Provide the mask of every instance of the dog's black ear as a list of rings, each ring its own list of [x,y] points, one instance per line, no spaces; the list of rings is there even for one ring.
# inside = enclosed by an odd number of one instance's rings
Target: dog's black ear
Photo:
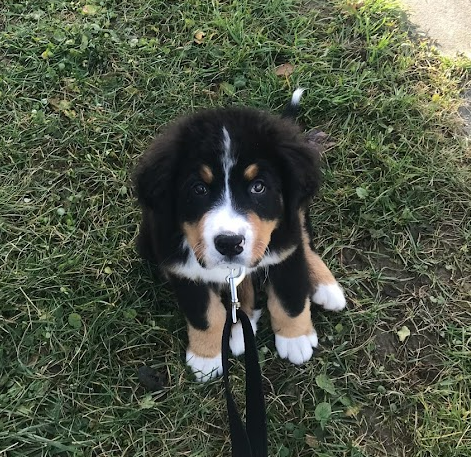
[[[178,165],[177,161],[179,155],[177,147],[176,136],[168,133],[156,138],[147,151],[140,159],[133,176],[133,182],[138,201],[142,209],[142,218],[137,242],[137,249],[141,257],[158,264],[162,259],[162,243],[167,243],[175,233],[174,182]]]
[[[141,158],[134,173],[133,179],[134,187],[136,191],[138,201],[140,205],[160,212],[165,205],[171,201],[172,185],[177,167],[178,152],[176,143],[173,136],[166,134],[155,139],[147,151]]]
[[[286,194],[287,213],[290,218],[295,216],[300,208],[304,207],[315,194],[319,188],[321,179],[320,168],[320,155],[308,145],[303,136],[300,135],[288,142],[280,144],[280,155],[284,166],[287,171],[285,175],[287,177],[284,186]]]

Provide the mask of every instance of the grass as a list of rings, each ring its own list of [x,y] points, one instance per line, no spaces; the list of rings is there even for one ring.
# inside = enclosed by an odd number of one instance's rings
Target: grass
[[[318,250],[347,290],[349,309],[338,316],[318,311],[314,315],[322,347],[314,361],[298,369],[278,359],[265,315],[258,341],[263,364],[271,456],[425,456],[463,457],[471,455],[471,222],[471,156],[456,115],[470,62],[441,58],[426,44],[407,35],[407,23],[395,4],[381,0],[351,1],[230,0],[166,2],[158,0],[106,0],[86,5],[83,1],[39,0],[32,2],[3,1],[0,11],[0,456],[217,456],[229,454],[228,429],[221,380],[202,385],[195,383],[184,366],[185,325],[170,291],[152,277],[151,268],[138,259],[133,246],[139,217],[128,179],[136,160],[159,128],[179,115],[202,107],[241,104],[278,110],[296,86],[307,87],[301,121],[307,128],[318,127],[335,137],[338,144],[325,155],[323,189],[313,205],[312,217]],[[147,364],[159,371],[164,384],[155,392],[147,392],[138,382],[137,369]],[[236,363],[233,381],[242,399],[243,367]],[[274,67],[290,62],[295,71],[287,77],[276,76]],[[320,421],[315,407],[328,402],[332,412]],[[397,333],[404,326],[411,332],[402,343]]]

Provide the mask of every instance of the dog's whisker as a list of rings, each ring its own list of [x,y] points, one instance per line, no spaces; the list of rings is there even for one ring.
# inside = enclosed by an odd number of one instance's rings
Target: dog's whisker
[[[255,259],[260,260],[265,254],[269,254],[269,248],[265,244],[263,241],[257,240],[254,246],[253,250]]]

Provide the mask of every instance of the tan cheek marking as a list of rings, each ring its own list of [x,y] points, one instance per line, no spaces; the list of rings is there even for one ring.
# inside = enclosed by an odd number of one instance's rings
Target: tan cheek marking
[[[293,338],[305,335],[310,335],[313,331],[313,326],[311,318],[310,303],[309,299],[307,297],[303,311],[297,317],[290,317],[284,309],[279,299],[275,293],[272,286],[269,286],[267,290],[268,295],[267,304],[271,319],[272,328],[275,334],[288,338]]]
[[[206,250],[206,246],[204,242],[203,235],[203,230],[206,216],[203,216],[202,219],[195,223],[190,223],[184,222],[182,228],[184,233],[187,240],[195,255],[198,259],[202,259]]]
[[[270,241],[272,232],[274,231],[277,226],[279,222],[278,220],[266,220],[259,218],[255,213],[249,213],[247,217],[252,228],[254,233],[254,242],[252,254],[251,262],[254,263],[262,258],[268,245]]]
[[[245,169],[244,174],[244,178],[249,181],[253,180],[258,174],[259,170],[258,165],[256,164],[251,164]]]
[[[301,213],[299,214],[302,231],[302,238],[306,261],[308,266],[308,271],[311,285],[315,288],[320,284],[331,284],[336,282],[335,278],[328,268],[318,255],[313,252],[309,244],[309,236],[306,231],[304,222],[305,220],[304,215]]]
[[[221,352],[221,346],[222,334],[226,316],[226,312],[224,306],[221,301],[219,296],[210,290],[209,295],[209,299],[207,313],[207,319],[209,326],[207,330],[200,330],[193,328],[189,322],[188,327],[189,349],[198,356],[212,358],[218,356]]]
[[[205,165],[202,165],[200,169],[200,175],[204,182],[210,185],[214,178],[212,171],[209,166]]]

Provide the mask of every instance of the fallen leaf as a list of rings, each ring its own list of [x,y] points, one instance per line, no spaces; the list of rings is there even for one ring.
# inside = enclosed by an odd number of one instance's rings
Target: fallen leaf
[[[296,427],[293,432],[293,437],[298,440],[302,440],[304,438],[305,434],[305,429],[301,427]]]
[[[31,356],[29,360],[27,362],[27,366],[30,367],[34,366],[37,362],[39,358],[39,356],[40,355],[36,354],[32,356]]]
[[[352,2],[348,2],[341,8],[348,14],[353,14],[357,13],[358,10],[364,6],[364,1],[354,1]]]
[[[234,77],[234,83],[233,83],[235,88],[240,89],[245,87],[247,83],[247,81],[245,77],[241,75]]]
[[[306,139],[310,147],[317,153],[321,155],[328,149],[332,148],[336,143],[334,139],[328,134],[317,129],[311,129],[306,135]]]
[[[137,95],[139,93],[139,89],[133,86],[128,86],[124,89],[128,94],[133,95]]]
[[[360,411],[361,411],[361,407],[359,406],[353,406],[346,409],[345,414],[346,417],[353,417],[357,416]]]
[[[315,448],[319,447],[319,442],[314,436],[310,435],[306,435],[305,439],[305,443],[311,448]]]
[[[203,89],[202,92],[203,93],[209,97],[209,98],[213,99],[217,98],[217,92],[216,92],[212,90],[207,89]]]
[[[290,456],[291,453],[289,448],[288,448],[283,445],[282,445],[278,452],[278,455],[281,457],[286,457]]]
[[[69,118],[75,118],[77,114],[76,114],[75,110],[71,109],[72,104],[70,101],[64,100],[60,100],[56,98],[51,98],[49,101],[50,105],[52,106],[54,110],[59,112]]]
[[[69,110],[71,107],[71,102],[63,99],[61,100],[56,98],[52,98],[48,101],[56,111],[62,111]]]
[[[351,6],[355,9],[359,9],[363,7],[365,2],[363,1],[359,1],[351,3]]]
[[[124,310],[123,313],[123,317],[126,319],[131,320],[135,319],[137,315],[137,311],[133,308],[129,308],[131,309]]]
[[[226,82],[222,82],[219,87],[221,88],[219,89],[227,95],[232,96],[234,95],[236,91],[234,86],[231,84]]]
[[[68,317],[68,322],[70,326],[76,329],[78,329],[82,326],[82,322],[81,317],[78,313],[70,313]]]
[[[138,370],[137,376],[140,383],[145,389],[151,392],[159,391],[165,388],[166,382],[164,374],[150,367],[146,366],[141,366]]]
[[[331,403],[323,402],[317,405],[314,412],[316,420],[320,422],[322,428],[329,419],[332,413],[330,404]]]
[[[88,35],[82,34],[81,39],[80,49],[83,51],[84,50],[88,47],[89,43],[89,40],[87,36]]]
[[[204,42],[204,38],[206,35],[206,33],[200,30],[197,30],[194,35],[194,42],[198,44],[202,44]]]
[[[75,118],[77,115],[75,111],[76,110],[64,110],[63,113],[65,116],[71,119]]]
[[[410,330],[407,326],[403,326],[398,332],[397,330],[397,334],[399,337],[400,342],[404,342],[407,337],[411,334]]]
[[[361,199],[365,199],[369,195],[369,191],[366,189],[362,187],[357,187],[356,190],[356,192],[359,198]]]
[[[139,405],[140,409],[150,409],[155,407],[155,402],[150,394],[146,394],[140,402],[139,400]]]
[[[336,395],[336,391],[333,383],[327,375],[324,374],[320,374],[316,376],[315,380],[317,385],[322,389],[328,393],[332,395]]]
[[[98,7],[94,5],[90,4],[86,4],[82,9],[82,13],[86,15],[93,15],[97,14],[98,10]]]
[[[49,59],[49,57],[53,56],[53,54],[52,50],[48,47],[41,55],[41,57],[45,60]]]
[[[274,71],[277,76],[281,76],[286,77],[290,76],[293,72],[295,67],[291,64],[289,63],[285,63],[275,67]]]

